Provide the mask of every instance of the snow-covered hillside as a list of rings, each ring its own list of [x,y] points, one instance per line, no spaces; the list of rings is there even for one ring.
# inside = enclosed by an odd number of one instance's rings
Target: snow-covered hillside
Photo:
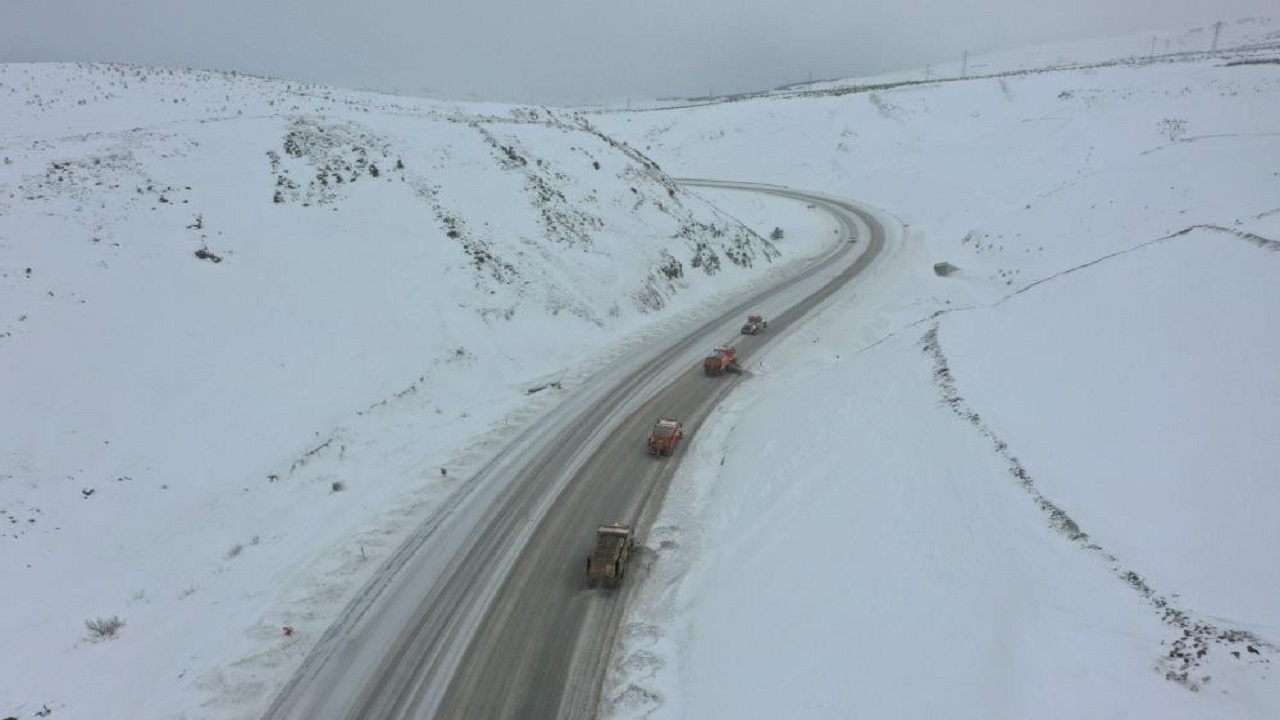
[[[883,268],[749,364],[750,376],[690,441],[660,521],[646,538],[623,637],[606,683],[604,715],[614,718],[1057,717],[1280,717],[1274,548],[1279,547],[1280,386],[1275,379],[1280,285],[1280,48],[1266,19],[1225,29],[1222,43],[1253,48],[1148,61],[1128,42],[969,60],[985,78],[917,85],[923,73],[832,83],[755,100],[676,110],[602,114],[395,98],[241,76],[96,65],[0,65],[0,577],[6,578],[0,716],[138,720],[257,718],[337,612],[394,547],[502,444],[604,364],[817,251],[832,231],[813,211],[732,192],[684,192],[670,176],[778,183],[866,201],[902,221]],[[1204,32],[1156,50],[1204,50]],[[944,279],[931,270],[941,260],[959,268]],[[1086,60],[1095,67],[1042,71]]]
[[[1082,717],[1259,718],[1280,716],[1280,581],[1272,570],[1280,543],[1279,334],[1280,297],[1280,42],[1249,50],[1159,63],[1121,62],[1091,69],[727,103],[700,108],[600,116],[599,124],[679,174],[761,180],[822,190],[891,209],[908,228],[889,266],[751,365],[753,375],[692,440],[686,464],[646,545],[657,551],[633,603],[606,689],[608,718],[940,717],[977,719]],[[960,268],[945,278],[931,272],[940,260]]]
[[[0,65],[0,437],[0,572],[8,589],[0,633],[15,650],[0,665],[0,715],[29,716],[47,704],[65,719],[212,717],[225,705],[254,715],[349,596],[408,531],[502,442],[595,368],[667,324],[717,304],[819,246],[799,240],[774,244],[682,189],[646,157],[600,133],[582,115],[534,108],[446,105],[228,75],[97,65]],[[802,209],[779,209],[774,220],[804,239],[815,220]],[[84,621],[117,617],[126,624],[112,642],[95,642]]]

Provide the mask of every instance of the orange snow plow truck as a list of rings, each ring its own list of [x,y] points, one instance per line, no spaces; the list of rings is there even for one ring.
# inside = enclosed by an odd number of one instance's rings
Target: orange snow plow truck
[[[711,353],[707,355],[703,362],[703,368],[706,375],[720,375],[726,372],[740,373],[741,371],[736,359],[736,348],[731,345],[722,345],[713,349]]]
[[[631,526],[616,522],[597,526],[596,546],[587,559],[587,585],[593,588],[601,585],[611,588],[619,587],[625,574],[625,566],[636,543]]]
[[[647,452],[652,455],[672,455],[683,435],[683,425],[672,418],[665,417],[658,420],[650,433],[647,443]]]

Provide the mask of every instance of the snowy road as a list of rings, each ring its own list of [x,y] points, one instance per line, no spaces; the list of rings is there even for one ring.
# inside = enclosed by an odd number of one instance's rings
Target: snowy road
[[[651,423],[661,414],[680,418],[693,438],[701,422],[740,378],[703,376],[699,362],[707,346],[734,341],[749,371],[753,353],[781,336],[882,255],[886,237],[885,225],[871,212],[847,202],[777,187],[689,180],[684,184],[761,192],[809,203],[831,214],[837,224],[829,250],[793,276],[669,342],[611,364],[513,442],[470,481],[446,507],[427,521],[392,557],[335,622],[266,714],[270,720],[325,718],[438,718],[593,717],[612,640],[629,591],[587,590],[581,568],[598,522],[626,519],[639,525],[641,543],[675,470],[676,460],[652,458],[642,450]],[[737,336],[742,318],[755,309],[770,319],[769,332],[757,337]],[[640,580],[652,556],[643,549],[633,561],[631,578]]]

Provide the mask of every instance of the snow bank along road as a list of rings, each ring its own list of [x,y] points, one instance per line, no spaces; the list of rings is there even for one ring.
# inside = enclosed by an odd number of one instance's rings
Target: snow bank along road
[[[655,418],[666,414],[683,420],[690,441],[707,414],[738,380],[738,376],[705,377],[699,363],[707,348],[727,341],[735,344],[748,371],[753,352],[774,341],[882,255],[886,242],[885,224],[873,212],[841,200],[772,186],[690,180],[684,184],[761,192],[808,203],[831,214],[837,225],[830,248],[795,274],[693,330],[610,364],[517,438],[404,543],[341,614],[268,709],[267,720],[454,718],[589,718],[595,714],[603,674],[629,585],[615,591],[586,589],[583,565],[598,523],[619,520],[636,523],[641,541],[660,504],[679,457],[656,459],[644,452],[644,441]],[[759,336],[737,336],[746,312],[765,312],[770,330]],[[642,547],[629,566],[629,584],[641,580],[650,555]]]

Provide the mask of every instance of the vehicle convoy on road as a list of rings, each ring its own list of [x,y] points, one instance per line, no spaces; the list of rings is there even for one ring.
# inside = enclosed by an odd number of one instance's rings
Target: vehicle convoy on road
[[[638,541],[638,518],[650,516],[667,501],[673,467],[636,449],[661,414],[689,423],[692,430],[739,378],[699,377],[694,363],[713,346],[730,340],[745,311],[767,310],[805,319],[828,305],[863,275],[889,263],[885,250],[901,240],[900,230],[889,232],[879,218],[850,204],[820,198],[794,189],[687,181],[691,185],[747,190],[821,205],[847,235],[859,234],[859,243],[831,242],[829,251],[730,310],[654,338],[652,351],[617,357],[617,363],[588,382],[565,384],[565,400],[477,460],[465,480],[428,514],[352,597],[327,630],[318,635],[296,672],[279,690],[261,720],[407,720],[409,718],[524,720],[526,718],[593,720],[609,700],[604,675],[627,627],[619,590],[585,588],[612,578],[634,582],[646,573],[631,567],[631,581],[622,579],[624,550],[647,566],[650,557]],[[616,531],[606,531],[603,563],[580,565],[593,552],[597,523],[619,520],[632,524],[638,542],[616,539]],[[750,357],[779,338],[770,334],[739,340]]]
[[[626,524],[616,523],[598,525],[595,548],[587,559],[587,585],[593,588],[600,586],[615,588],[619,586],[625,574],[625,566],[636,543],[632,527]]]
[[[656,422],[648,438],[647,445],[647,453],[654,455],[671,455],[683,437],[683,425],[673,418],[663,417]]]
[[[726,372],[740,373],[741,369],[737,363],[736,348],[731,345],[721,345],[713,349],[711,353],[707,355],[703,362],[703,368],[706,375],[720,375]]]
[[[746,323],[741,327],[741,333],[748,335],[757,335],[766,330],[768,325],[767,321],[763,319],[762,315],[757,314],[753,314],[748,316]]]

